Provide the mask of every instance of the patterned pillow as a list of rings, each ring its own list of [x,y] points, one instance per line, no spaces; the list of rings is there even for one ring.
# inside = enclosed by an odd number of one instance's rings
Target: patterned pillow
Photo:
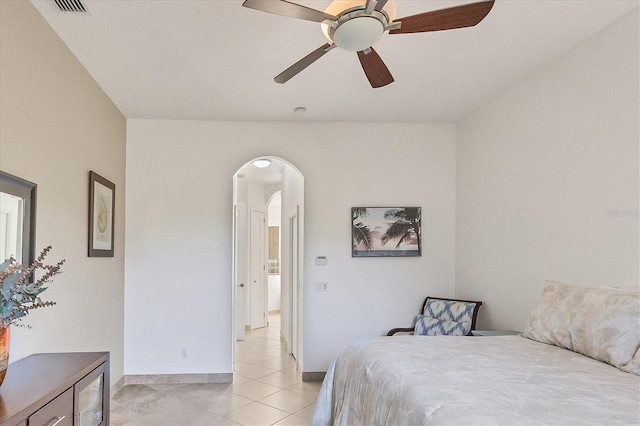
[[[542,294],[536,306],[530,314],[523,335],[530,339],[568,349],[607,363],[625,371],[640,375],[640,369],[638,352],[640,348],[640,292],[608,288],[594,288],[570,285],[551,281],[547,281]]]
[[[425,304],[423,315],[437,319],[462,323],[467,331],[466,334],[470,332],[473,319],[473,314],[476,307],[476,303],[447,300],[443,300],[428,298]]]
[[[463,336],[468,334],[471,326],[464,323],[440,319],[438,319],[423,315],[418,315],[414,331],[414,335],[422,335],[433,336],[442,335]]]

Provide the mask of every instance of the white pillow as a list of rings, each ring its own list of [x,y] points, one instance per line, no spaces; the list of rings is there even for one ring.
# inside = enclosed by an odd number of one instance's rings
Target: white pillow
[[[625,371],[640,375],[639,355],[640,347],[640,293],[634,290],[583,287],[551,281],[547,281],[542,294],[536,306],[530,314],[523,335],[530,339],[568,349],[607,363]]]

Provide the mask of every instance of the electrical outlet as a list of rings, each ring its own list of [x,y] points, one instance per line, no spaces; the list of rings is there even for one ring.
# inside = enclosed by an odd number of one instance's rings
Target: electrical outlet
[[[184,347],[181,351],[181,358],[183,359],[187,359],[188,357],[187,349],[185,348]]]
[[[315,290],[318,292],[327,292],[328,290],[328,283],[326,282],[316,282],[315,285]]]

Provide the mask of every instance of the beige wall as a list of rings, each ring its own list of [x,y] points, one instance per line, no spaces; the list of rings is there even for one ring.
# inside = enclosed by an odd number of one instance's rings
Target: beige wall
[[[127,120],[127,157],[126,366],[126,374],[231,373],[232,287],[232,175],[247,161],[263,156],[274,156],[292,163],[304,176],[304,268],[302,288],[304,327],[303,372],[325,371],[339,350],[351,341],[385,334],[390,328],[411,324],[426,294],[445,296],[454,293],[455,151],[455,130],[453,125],[349,123],[215,122],[155,120]],[[355,206],[421,206],[423,210],[423,256],[411,258],[351,258],[351,208]],[[285,178],[281,213],[288,218],[296,202],[286,197],[301,186],[288,187]],[[328,256],[328,266],[315,266],[315,256]],[[328,282],[328,292],[315,292],[315,282]],[[283,250],[283,282],[287,282],[287,251]],[[189,359],[181,359],[180,348],[188,349]],[[285,228],[282,239],[289,239]]]
[[[452,125],[313,123],[228,123],[131,120],[126,131],[126,121],[29,2],[0,0],[0,169],[38,183],[37,247],[53,244],[52,259],[67,258],[64,272],[44,295],[58,302],[58,306],[33,312],[28,321],[34,330],[15,329],[12,338],[12,360],[33,352],[111,350],[113,380],[123,376],[124,289],[125,132],[129,138],[127,171],[130,175],[127,212],[127,372],[131,374],[229,372],[231,367],[231,252],[232,175],[246,160],[272,154],[292,162],[305,175],[305,271],[304,275],[305,371],[324,371],[339,349],[350,341],[382,334],[391,327],[410,324],[423,297],[428,294],[483,299],[480,327],[520,329],[546,278],[589,284],[638,285],[638,215],[610,216],[605,211],[638,211],[638,10],[575,50],[469,116],[456,128]],[[424,249],[421,259],[351,259],[349,207],[370,205],[422,205]],[[116,257],[104,259],[86,257],[88,171],[92,169],[116,183]],[[330,259],[327,267],[315,267],[313,259],[322,254]],[[314,292],[314,283],[329,282],[329,292]],[[182,347],[189,350],[189,360],[179,359]]]
[[[484,302],[478,327],[521,330],[547,279],[583,285],[638,286],[639,262],[639,229],[638,222],[639,194],[639,21],[637,8],[597,35],[495,99],[481,107],[458,125],[457,152],[456,292],[459,297],[478,298]]]
[[[90,351],[111,351],[111,382],[123,376],[123,347],[125,152],[126,122],[123,116],[44,20],[30,2],[1,0],[0,9],[0,169],[36,183],[38,187],[37,212],[37,250],[52,244],[51,260],[66,259],[63,272],[42,296],[58,303],[54,307],[33,311],[25,322],[34,327],[30,330],[13,327],[11,341],[11,361],[16,360],[35,352]],[[116,184],[115,240],[115,258],[87,258],[88,174],[91,169]]]

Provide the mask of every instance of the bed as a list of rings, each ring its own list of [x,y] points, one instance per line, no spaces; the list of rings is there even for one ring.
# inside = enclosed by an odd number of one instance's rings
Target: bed
[[[330,366],[319,394],[313,420],[314,425],[338,424],[342,425],[519,424],[572,424],[640,424],[640,300],[638,291],[576,286],[548,281],[539,302],[532,312],[522,335],[482,337],[422,336],[382,337],[354,344],[342,351]]]

